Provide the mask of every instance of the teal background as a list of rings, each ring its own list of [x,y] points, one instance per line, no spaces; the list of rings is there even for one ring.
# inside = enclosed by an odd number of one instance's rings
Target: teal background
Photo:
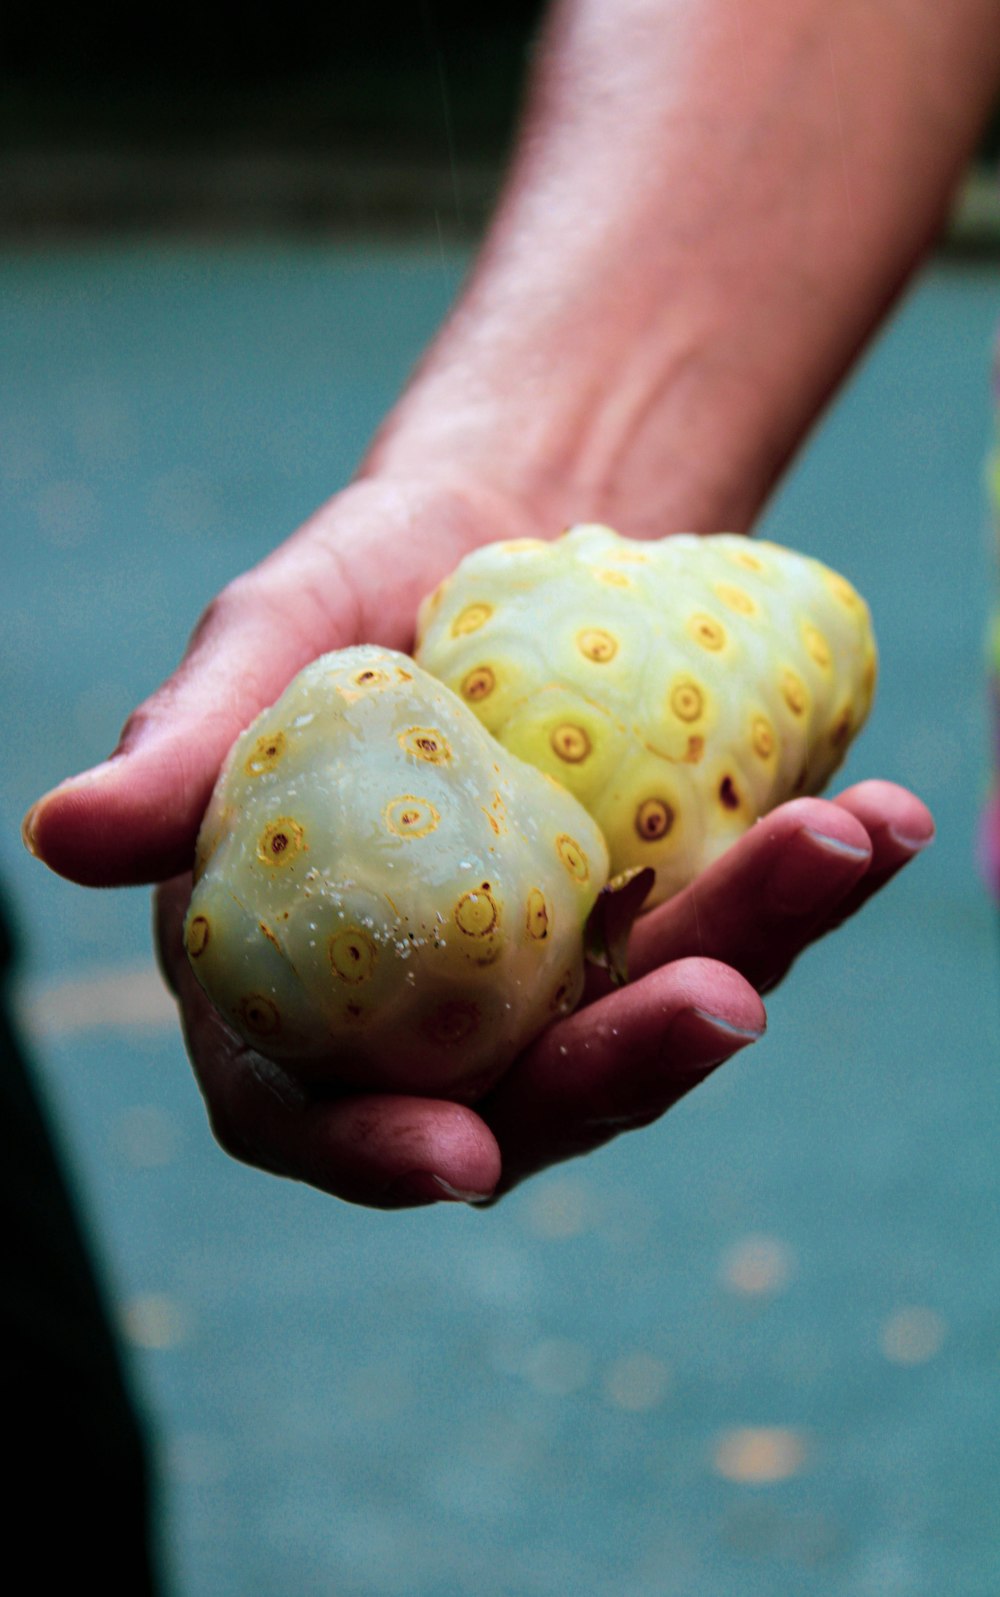
[[[41,789],[109,751],[126,711],[170,670],[202,605],[347,479],[364,445],[453,296],[467,259],[460,250],[401,246],[136,243],[0,254],[0,461],[6,584],[0,660],[0,863],[28,944],[23,993],[45,1090],[57,1111],[155,1425],[165,1490],[164,1534],[177,1597],[563,1597],[696,1597],[726,1591],[792,1597],[994,1597],[998,1587],[998,1024],[994,914],[976,878],[973,836],[989,768],[982,648],[993,579],[982,471],[991,425],[988,372],[1000,277],[996,267],[938,263],[925,274],[809,446],[761,530],[840,566],[869,598],[883,649],[881,694],[844,779],[879,773],[912,784],[937,813],[939,842],[862,918],[808,957],[770,1004],[769,1036],[653,1128],[539,1180],[485,1214],[457,1207],[394,1215],[357,1210],[235,1165],[213,1147],[179,1041],[154,1007],[132,1027],[57,1018],[65,982],[144,970],[150,961],[145,892],[92,893],[55,879],[19,850],[19,816]],[[733,1434],[749,1426],[773,1429],[782,1479],[761,1481],[761,1456]]]

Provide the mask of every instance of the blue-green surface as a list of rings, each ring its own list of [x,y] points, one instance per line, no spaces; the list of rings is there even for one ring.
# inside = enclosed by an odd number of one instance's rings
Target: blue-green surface
[[[783,1597],[994,1597],[1000,1587],[998,1021],[993,913],[976,880],[972,839],[988,761],[981,651],[991,576],[981,472],[989,428],[988,367],[1000,272],[939,267],[925,277],[815,440],[769,516],[767,533],[839,564],[871,601],[884,654],[879,702],[846,777],[878,772],[913,784],[938,813],[940,841],[868,914],[809,959],[772,1001],[769,1037],[652,1129],[547,1177],[486,1214],[455,1207],[394,1216],[353,1209],[236,1166],[213,1147],[179,1043],[169,1030],[78,1030],[40,1043],[43,1081],[59,1109],[133,1341],[156,1428],[167,1488],[166,1533],[178,1597],[611,1597],[694,1597],[733,1592]],[[209,596],[341,484],[455,290],[463,260],[435,252],[266,247],[137,247],[0,257],[0,454],[7,581],[0,694],[2,866],[30,944],[30,983],[147,959],[145,894],[94,894],[56,881],[18,850],[19,814],[45,785],[108,752],[126,710],[167,672]]]

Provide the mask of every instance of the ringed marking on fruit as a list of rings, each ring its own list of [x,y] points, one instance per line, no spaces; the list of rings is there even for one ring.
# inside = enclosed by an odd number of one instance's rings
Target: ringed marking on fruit
[[[427,800],[413,795],[403,795],[392,800],[386,805],[383,815],[388,830],[398,836],[408,838],[421,838],[434,831],[440,822],[440,814],[434,805]]]
[[[684,679],[675,684],[671,690],[669,699],[670,709],[677,718],[687,723],[693,722],[699,719],[704,709],[704,697],[699,685],[688,679]]]
[[[258,842],[257,856],[265,864],[274,868],[285,868],[306,848],[303,828],[291,817],[281,817],[267,825]]]
[[[723,583],[717,583],[714,588],[715,594],[733,611],[746,615],[753,615],[757,613],[757,605],[753,598],[742,589]]]
[[[548,937],[549,927],[549,912],[544,895],[540,889],[534,887],[528,895],[526,924],[528,934],[533,940],[542,941]]]
[[[751,728],[751,740],[754,751],[763,759],[768,759],[774,750],[775,742],[774,732],[770,724],[763,715],[756,715],[753,720]]]
[[[444,1003],[425,1021],[422,1029],[431,1042],[444,1047],[455,1047],[471,1036],[478,1029],[480,1017],[478,1007],[470,1001],[452,1000]]]
[[[803,715],[806,711],[808,700],[807,693],[804,685],[794,672],[787,670],[782,673],[781,684],[782,696],[790,711],[797,716]]]
[[[189,925],[186,942],[187,951],[190,957],[194,959],[201,956],[210,939],[211,932],[209,920],[203,914],[194,918]]]
[[[424,762],[436,765],[446,764],[451,759],[452,753],[451,748],[441,732],[435,728],[415,726],[408,729],[399,734],[398,741],[405,752]]]
[[[705,613],[697,613],[689,619],[687,629],[694,641],[707,650],[717,652],[725,647],[727,640],[725,629],[717,619]]]
[[[609,662],[617,654],[619,645],[613,635],[601,628],[586,628],[577,634],[576,642],[579,650],[585,657],[595,663],[601,664]]]
[[[463,697],[470,702],[476,703],[486,698],[493,692],[496,685],[495,673],[489,665],[480,665],[469,671],[462,681],[460,690]]]
[[[658,797],[651,797],[641,803],[636,812],[634,822],[636,832],[643,841],[656,841],[669,833],[674,823],[675,815],[673,808],[664,800]]]
[[[828,642],[821,632],[812,623],[806,623],[801,630],[807,651],[814,662],[823,669],[828,669],[832,663],[832,655]]]
[[[489,620],[493,613],[495,607],[485,602],[476,602],[465,607],[453,621],[451,629],[452,636],[463,636],[478,630]]]
[[[351,926],[338,931],[328,941],[328,954],[332,970],[339,979],[350,985],[360,985],[372,976],[378,955],[377,947],[371,936],[360,927]]]
[[[498,927],[500,918],[499,907],[489,890],[489,884],[485,882],[481,888],[464,893],[457,902],[454,909],[454,918],[459,929],[464,935],[477,938],[490,936]]]
[[[266,734],[257,739],[253,752],[245,763],[244,770],[247,775],[254,777],[261,775],[274,769],[284,753],[287,741],[283,732],[279,731],[272,734]]]
[[[550,745],[556,755],[566,763],[575,764],[582,763],[590,754],[592,745],[589,737],[584,728],[570,723],[564,723],[554,728],[550,734]]]
[[[556,850],[562,863],[572,877],[580,884],[585,884],[589,879],[589,863],[583,848],[568,834],[560,834],[556,839]]]
[[[239,1013],[246,1028],[257,1036],[268,1037],[275,1035],[281,1028],[281,1017],[276,1005],[267,997],[257,994],[250,994],[241,1001]]]

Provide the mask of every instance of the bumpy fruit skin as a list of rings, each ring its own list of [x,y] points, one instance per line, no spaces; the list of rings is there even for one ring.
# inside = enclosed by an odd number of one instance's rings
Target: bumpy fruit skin
[[[418,621],[418,661],[462,697],[504,747],[561,781],[597,820],[609,845],[612,872],[650,864],[657,874],[650,905],[675,894],[728,847],[755,819],[794,795],[818,793],[839,765],[870,709],[876,674],[876,654],[867,607],[848,581],[816,561],[775,545],[734,535],[669,537],[657,542],[627,540],[603,526],[585,524],[550,542],[527,540],[493,544],[472,553],[423,604]]]
[[[195,973],[219,1010],[248,1043],[271,1058],[292,1063],[303,1080],[473,1098],[482,1093],[536,1033],[579,1001],[583,983],[583,926],[608,872],[607,848],[595,823],[567,791],[499,747],[461,701],[402,654],[363,646],[324,656],[307,667],[235,743],[199,834],[195,887],[185,924],[185,945]]]

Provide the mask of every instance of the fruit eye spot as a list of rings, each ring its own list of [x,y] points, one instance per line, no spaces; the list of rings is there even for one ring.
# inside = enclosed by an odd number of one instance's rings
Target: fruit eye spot
[[[694,682],[685,680],[678,683],[672,689],[669,702],[671,709],[676,717],[685,722],[693,722],[700,718],[704,709],[704,698],[701,690]]]
[[[763,571],[764,567],[762,562],[759,558],[748,551],[738,550],[728,550],[727,554],[731,562],[749,570],[758,572]]]
[[[691,617],[688,623],[688,630],[696,643],[708,650],[716,652],[724,648],[727,640],[725,631],[720,622],[710,615],[698,614]]]
[[[427,800],[411,795],[405,795],[391,801],[385,808],[384,819],[389,832],[401,837],[423,837],[434,831],[440,822],[440,815],[435,806]]]
[[[589,628],[578,633],[576,641],[580,652],[588,659],[596,663],[606,663],[615,657],[618,650],[618,642],[609,632],[598,628]]]
[[[832,662],[832,655],[827,641],[820,631],[813,625],[807,624],[803,629],[803,637],[808,652],[813,661],[822,668],[829,668]]]
[[[276,733],[265,735],[257,739],[253,752],[247,760],[244,767],[245,773],[250,776],[258,776],[275,768],[284,753],[286,746],[286,736],[280,731]]]
[[[666,835],[672,828],[675,818],[673,808],[662,799],[656,797],[645,800],[639,807],[635,817],[635,829],[640,838],[646,841],[656,840]]]
[[[483,889],[465,893],[457,902],[454,912],[454,917],[460,931],[467,936],[476,937],[488,936],[495,931],[499,923],[500,914],[498,906],[490,893]]]
[[[475,668],[469,672],[463,680],[461,686],[461,693],[466,700],[473,702],[478,702],[486,698],[493,692],[496,683],[495,674],[489,666],[484,665]]]
[[[544,940],[548,935],[548,923],[549,919],[548,910],[544,896],[540,889],[534,887],[529,894],[527,904],[527,930],[530,937],[535,940]]]
[[[851,610],[858,610],[861,605],[861,600],[853,587],[843,576],[833,572],[827,572],[826,577],[829,588],[835,598],[847,608]]]
[[[840,749],[845,745],[849,737],[851,729],[851,717],[849,711],[845,711],[833,728],[831,735],[831,743],[835,749]]]
[[[566,971],[560,979],[552,995],[550,1002],[550,1010],[554,1013],[566,1013],[572,1008],[574,992],[574,981],[572,972]]]
[[[741,614],[752,615],[756,613],[758,607],[751,596],[741,589],[727,584],[720,584],[715,585],[715,591],[718,597],[731,609]]]
[[[197,958],[202,954],[210,939],[210,925],[208,919],[203,916],[197,916],[192,921],[188,929],[186,944],[187,952],[191,958]]]
[[[246,1028],[257,1036],[266,1037],[274,1035],[280,1030],[281,1022],[279,1011],[271,1000],[261,995],[253,994],[244,998],[240,1006],[240,1014]]]
[[[567,834],[560,834],[556,840],[557,853],[562,863],[572,877],[581,884],[586,883],[589,879],[589,864],[586,854],[577,842]]]
[[[451,758],[452,750],[444,737],[437,729],[422,727],[412,727],[398,735],[398,741],[404,751],[425,762],[438,765],[447,763]]]
[[[352,681],[355,688],[368,689],[387,685],[389,680],[385,672],[374,668],[366,668],[354,674]]]
[[[563,724],[553,729],[550,735],[550,744],[555,754],[566,763],[577,764],[585,760],[591,751],[591,743],[587,732],[581,727],[571,724]]]
[[[481,628],[489,619],[493,613],[493,606],[484,602],[478,602],[465,607],[455,619],[452,624],[451,631],[453,636],[467,635]]]
[[[330,938],[328,945],[328,953],[332,969],[338,978],[351,985],[361,984],[370,978],[373,972],[378,952],[374,940],[361,928],[352,926],[343,929]]]
[[[738,809],[740,804],[740,798],[731,776],[727,775],[721,781],[719,789],[719,796],[722,806],[730,811]]]
[[[282,817],[269,824],[265,829],[258,842],[257,855],[262,862],[273,867],[285,867],[305,848],[303,828],[291,818]]]
[[[782,676],[781,683],[781,690],[784,701],[792,713],[799,716],[805,712],[807,704],[807,696],[805,688],[800,679],[792,671],[785,671]]]
[[[753,749],[760,757],[765,759],[769,757],[773,751],[775,742],[773,730],[765,717],[758,715],[753,720],[751,732],[751,737]]]

